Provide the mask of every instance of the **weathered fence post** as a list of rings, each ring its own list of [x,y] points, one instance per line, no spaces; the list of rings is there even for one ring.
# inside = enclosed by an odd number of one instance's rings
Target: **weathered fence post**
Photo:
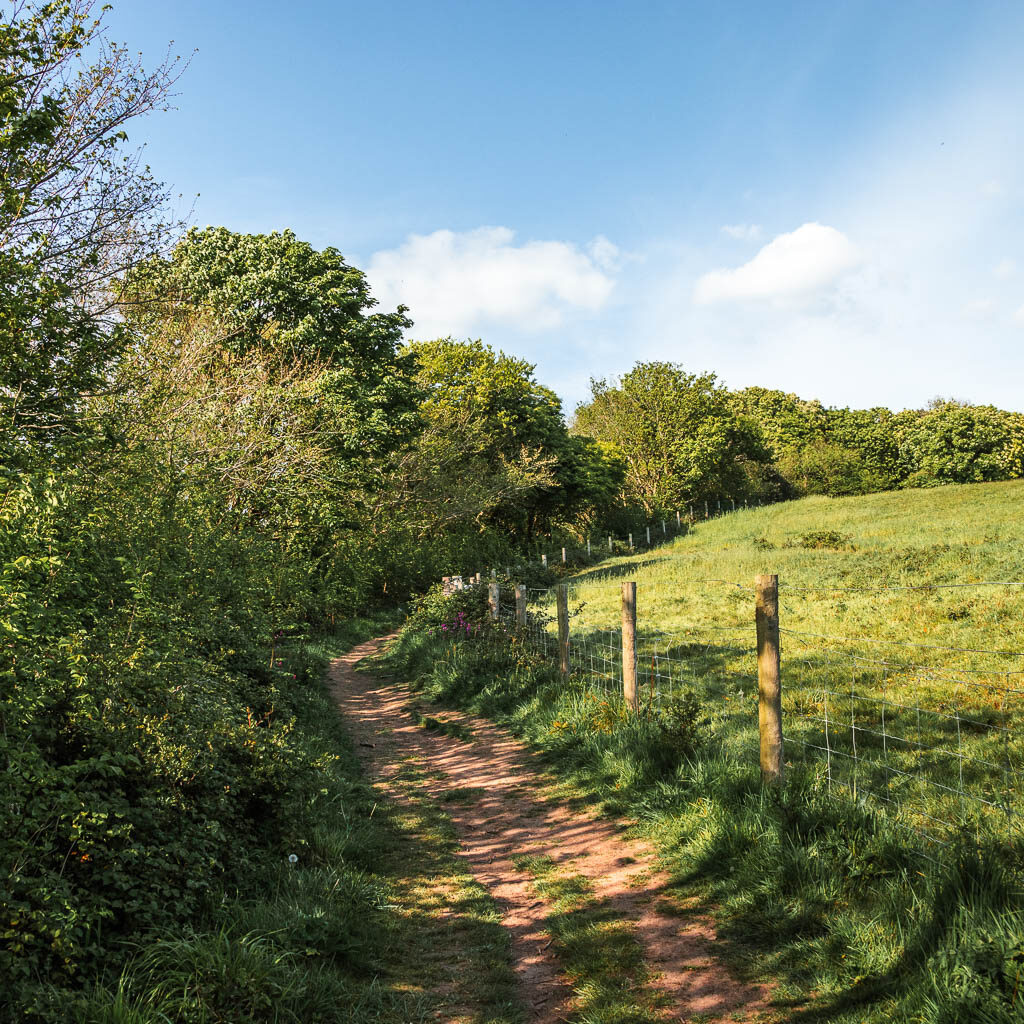
[[[628,706],[635,712],[639,710],[639,700],[637,684],[636,627],[636,581],[622,583],[622,661],[623,695]]]
[[[527,593],[526,589],[523,585],[515,584],[516,622],[519,626],[525,626],[527,621],[526,617],[527,611]]]
[[[568,584],[562,584],[557,587],[556,594],[560,672],[564,675],[569,675],[569,624],[568,601]]]
[[[628,537],[630,550],[633,550],[634,547],[633,542],[633,537],[632,533],[629,533]]]
[[[677,527],[677,531],[681,529],[681,516],[679,511],[677,509],[676,515]]]
[[[591,556],[591,541],[589,536],[586,543],[587,545],[587,552],[588,560]]]
[[[613,541],[611,536],[609,534],[608,539],[608,548],[609,552],[611,552],[613,547]]]
[[[758,575],[756,579],[756,602],[755,617],[756,625],[759,708],[760,759],[763,780],[772,784],[781,784],[783,772],[783,748],[778,600],[778,575]]]
[[[491,619],[496,621],[499,617],[500,591],[499,585],[493,578],[488,587],[488,603],[490,611]]]
[[[663,518],[662,522],[663,534],[663,536],[667,536],[667,531],[666,522]]]
[[[721,499],[716,499],[717,509],[717,514],[721,515]]]
[[[562,546],[561,551],[561,560],[563,565],[567,564],[566,553],[566,548]]]
[[[541,557],[542,566],[547,569],[547,555],[545,552]]]
[[[735,499],[730,499],[731,505],[731,511],[735,512],[736,508],[736,504]]]
[[[646,543],[649,548],[651,543],[650,528],[649,524],[646,528]]]

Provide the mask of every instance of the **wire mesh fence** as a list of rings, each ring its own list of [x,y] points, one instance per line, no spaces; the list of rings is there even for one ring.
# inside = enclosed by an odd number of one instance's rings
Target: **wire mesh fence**
[[[763,499],[718,498],[698,502],[663,517],[648,521],[640,521],[630,528],[619,527],[619,533],[607,533],[586,537],[582,540],[561,542],[551,541],[539,543],[534,550],[534,561],[546,567],[572,564],[586,564],[597,558],[613,554],[623,554],[655,548],[685,534],[696,524],[751,509],[780,503]]]
[[[981,821],[1000,831],[1021,834],[1020,801],[1024,779],[1024,651],[910,641],[882,636],[852,636],[802,629],[798,609],[785,604],[779,629],[782,652],[782,732],[787,765],[807,765],[830,791],[843,791],[931,841],[941,842],[962,822]],[[641,713],[656,714],[684,694],[695,693],[712,720],[715,741],[726,755],[754,762],[758,756],[759,681],[753,586],[710,579],[640,585],[635,630],[635,705]],[[499,618],[532,652],[558,665],[561,653],[558,628],[559,588],[568,613],[567,664],[575,685],[609,700],[622,700],[627,681],[623,657],[621,585],[577,581],[558,588],[521,588],[519,608],[509,587],[502,595]],[[720,621],[679,622],[700,592],[712,588],[729,589]],[[1021,583],[983,581],[969,586],[1020,588]],[[790,593],[834,592],[836,588],[791,588]],[[908,588],[846,588],[881,594]],[[958,654],[974,658],[970,665],[955,664]],[[659,618],[672,621],[674,629],[658,629]]]
[[[821,638],[801,637],[798,631],[781,629],[788,650],[784,710],[788,739],[795,754],[822,762],[827,786],[844,786],[857,798],[883,805],[923,831],[947,831],[968,818],[980,818],[1000,828],[1016,829],[1024,762],[1019,726],[1024,714],[1024,679],[1012,671],[952,671],[939,667],[867,656],[853,651],[817,646]]]

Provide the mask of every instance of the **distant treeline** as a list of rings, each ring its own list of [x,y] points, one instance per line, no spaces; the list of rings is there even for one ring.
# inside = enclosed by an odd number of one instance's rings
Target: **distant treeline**
[[[1024,476],[1024,414],[952,400],[935,399],[924,409],[895,412],[881,406],[865,410],[827,407],[780,391],[755,387],[733,392],[719,384],[714,374],[688,374],[676,363],[639,363],[616,383],[592,380],[592,398],[575,409],[572,433],[595,439],[609,458],[622,460],[623,484],[619,497],[622,506],[637,506],[650,516],[709,499],[784,499],[808,494],[849,495],[898,488],[1011,479]]]

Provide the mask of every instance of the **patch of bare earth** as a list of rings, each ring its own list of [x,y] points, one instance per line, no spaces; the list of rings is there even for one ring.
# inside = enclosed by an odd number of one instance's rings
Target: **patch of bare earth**
[[[420,727],[409,712],[410,692],[400,685],[382,683],[355,671],[356,663],[375,653],[388,638],[380,638],[360,645],[332,663],[329,683],[372,778],[384,784],[399,770],[402,758],[414,757],[426,777],[423,784],[435,798],[450,797],[446,805],[471,871],[503,911],[503,923],[509,931],[522,998],[536,1024],[565,1021],[573,1011],[573,995],[551,951],[544,924],[550,908],[535,894],[529,874],[515,867],[514,858],[543,855],[589,880],[595,897],[613,908],[633,926],[654,977],[650,985],[665,995],[666,1020],[755,1021],[769,1013],[768,988],[739,982],[714,955],[715,929],[708,917],[683,911],[667,892],[669,877],[657,869],[655,852],[649,844],[626,837],[612,823],[534,796],[547,783],[529,750],[490,722],[455,712],[430,710],[435,719],[460,726],[472,733],[472,743]]]

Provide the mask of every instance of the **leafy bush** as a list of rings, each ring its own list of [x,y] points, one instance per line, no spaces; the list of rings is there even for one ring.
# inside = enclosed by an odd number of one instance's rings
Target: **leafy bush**
[[[705,748],[710,738],[710,720],[705,714],[698,696],[690,690],[665,701],[657,710],[655,721],[665,740],[679,758],[693,756]]]
[[[853,548],[852,538],[848,535],[832,530],[818,530],[805,533],[798,540],[799,547],[810,549],[823,549],[840,550]]]

